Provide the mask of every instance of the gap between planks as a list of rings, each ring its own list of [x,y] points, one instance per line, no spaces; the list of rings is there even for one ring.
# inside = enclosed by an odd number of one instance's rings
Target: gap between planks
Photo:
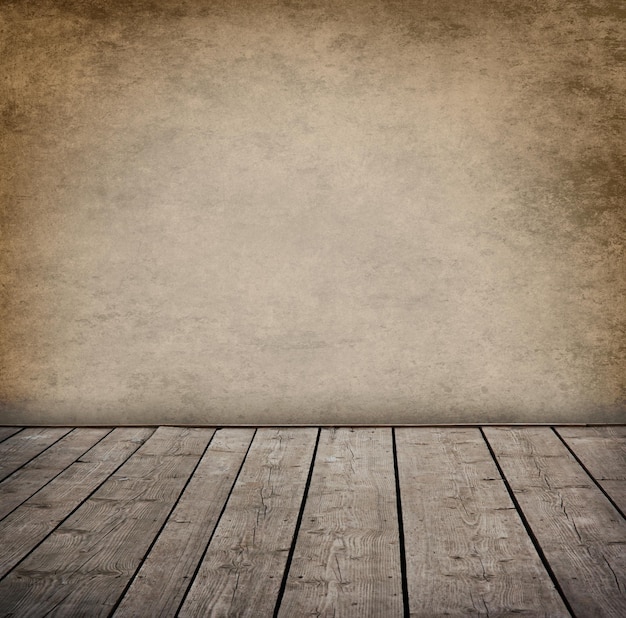
[[[82,613],[119,616],[170,615],[270,615],[421,616],[470,612],[482,616],[521,612],[554,616],[601,616],[624,616],[624,519],[617,507],[624,484],[626,430],[620,427],[484,426],[484,441],[477,427],[322,428],[271,428],[255,430],[162,427],[157,430],[83,429],[56,434],[30,427],[5,436],[0,452],[8,452],[12,471],[1,485],[10,497],[24,481],[20,502],[0,523],[5,579],[0,584],[0,609],[15,607],[23,615]],[[55,574],[70,567],[78,547],[87,560],[72,576]],[[115,454],[115,439],[134,431],[143,436]],[[125,484],[155,495],[139,494],[139,507],[122,491]],[[564,596],[563,604],[541,561],[541,554]],[[33,448],[27,436],[47,435]],[[24,455],[16,446],[19,442],[31,450]],[[198,495],[210,495],[214,500],[198,501]],[[153,522],[136,523],[148,515]]]

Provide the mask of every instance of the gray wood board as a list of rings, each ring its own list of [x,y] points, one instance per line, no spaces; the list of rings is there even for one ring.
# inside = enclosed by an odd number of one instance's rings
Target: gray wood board
[[[174,616],[187,589],[191,583],[197,565],[212,534],[254,434],[254,429],[222,429],[216,433],[177,505],[115,613],[115,617]]]
[[[0,583],[0,593],[4,611],[22,616],[104,616],[108,615],[170,511],[215,430],[209,429],[187,429],[160,427],[150,439],[60,526]]]
[[[351,429],[322,429],[310,487],[279,614],[283,618],[311,615],[322,617],[338,616],[359,618],[384,616],[390,618],[403,615],[402,586],[392,438],[391,428]]]
[[[550,617],[568,617],[569,613],[551,582],[501,479],[495,464],[478,429],[424,429],[396,429],[398,463],[405,539],[410,615],[428,618],[435,616],[497,616],[523,614]]]
[[[603,427],[558,427],[557,431],[596,480],[611,497],[621,510],[622,514],[626,513],[626,427],[605,426]]]
[[[41,454],[19,469],[0,484],[0,520],[20,504],[36,492],[75,461],[108,433],[110,429],[77,428],[72,431],[47,449]]]
[[[487,427],[484,431],[527,519],[563,591],[577,616],[624,618],[626,613],[626,523],[553,432],[547,428],[522,428],[518,429]]]
[[[0,522],[0,577],[4,575],[21,560],[100,485],[131,455],[150,437],[154,430],[146,428],[119,428],[115,430],[48,484]]]
[[[181,618],[205,615],[218,616],[271,616],[276,602],[300,507],[317,435],[316,428],[258,429],[241,472],[191,588],[180,613]]]
[[[4,479],[72,430],[69,428],[27,428],[1,443],[0,444],[0,480]]]
[[[1,442],[21,431],[23,429],[20,427],[0,427],[0,442]]]

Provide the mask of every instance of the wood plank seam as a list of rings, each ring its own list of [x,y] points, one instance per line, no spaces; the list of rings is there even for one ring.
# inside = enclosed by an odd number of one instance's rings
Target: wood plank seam
[[[254,433],[246,451],[246,453],[242,460],[227,497],[222,507],[215,526],[211,534],[207,540],[207,542],[194,571],[190,578],[185,591],[182,595],[175,614],[177,616],[184,605],[194,581],[200,569],[206,555],[209,547],[223,514],[226,509],[228,502],[246,461],[248,454],[257,434],[257,429],[255,428]]]
[[[27,497],[21,502],[15,506],[9,511],[0,517],[0,522],[7,517],[26,502],[34,495],[43,489],[63,473],[71,466],[78,461],[87,453],[96,446],[111,433],[115,430],[112,427],[110,430],[91,446],[77,457],[74,461],[69,463],[56,474],[52,477],[35,492],[30,496]],[[0,491],[1,491],[3,483],[10,479],[12,475],[27,466],[29,462],[27,462],[0,482]],[[65,438],[74,432],[71,432],[60,438],[60,440]],[[41,455],[49,449],[46,449],[39,454]],[[49,448],[55,445],[51,444]]]
[[[581,616],[623,618],[626,614],[626,552],[626,523],[592,482],[574,458],[549,428],[485,428],[485,433],[538,540],[575,613]],[[587,443],[587,455],[580,449],[579,456],[587,463],[589,456],[600,457],[610,442],[601,440],[590,450]],[[621,445],[614,452],[613,462],[620,470],[625,462]],[[587,436],[597,432],[582,431]],[[600,472],[589,465],[590,471]],[[578,451],[579,446],[577,442],[573,447]],[[603,478],[601,473],[596,475],[598,479]]]
[[[61,520],[38,542],[25,554],[7,572],[0,576],[0,582],[8,576],[23,562],[28,559],[30,555],[34,552],[58,529],[82,507],[84,503],[88,500],[107,482],[110,477],[118,472],[118,471],[143,444],[153,435],[157,428],[154,428],[153,433],[143,443],[138,445],[136,449],[132,452],[112,470],[110,474],[105,478],[88,494]],[[91,451],[93,447],[82,456]],[[40,490],[33,495],[37,495]]]
[[[327,617],[340,616],[359,618],[369,616],[402,617],[404,609],[402,594],[391,430],[387,427],[367,429],[334,428],[322,430],[314,470],[285,591],[279,610],[279,617],[314,615]]]
[[[22,427],[17,427],[13,433],[10,432],[11,427],[3,426],[0,429],[1,430],[10,430],[4,435],[0,435],[0,444],[6,440],[18,434],[26,428]]]
[[[486,444],[477,428],[397,428],[396,434],[406,551],[410,617],[429,618],[436,616],[511,616],[521,614],[547,618],[572,618],[553,585],[519,517]]]
[[[316,428],[277,428],[259,430],[213,537],[179,615],[191,618],[202,615],[247,617],[272,616],[300,507],[317,434]]]
[[[551,584],[563,603],[568,614],[574,618],[593,614],[588,613],[577,604],[576,595],[576,588],[584,594],[588,591],[581,583],[573,584],[574,588],[568,588],[568,581],[563,575],[553,557],[550,540],[542,533],[542,529],[537,527],[536,521],[533,517],[533,511],[529,510],[526,500],[526,485],[517,479],[516,472],[510,467],[511,463],[508,458],[511,454],[510,449],[499,446],[498,438],[490,433],[492,429],[485,425],[484,429],[480,427],[475,428],[476,434],[476,443],[484,442],[489,455],[485,452],[483,458],[484,462],[492,460],[495,468],[489,476],[495,476],[496,470],[504,487],[502,493],[503,497],[506,491],[512,503],[508,511],[516,510],[519,520],[515,524],[525,533],[532,544],[528,543],[529,552],[532,552],[537,563],[538,572],[543,570],[540,577],[547,583]],[[391,461],[387,461],[387,469],[389,473],[387,486],[390,490],[386,492],[393,499],[391,484],[395,482],[395,500],[397,511],[397,520],[398,530],[394,532],[394,537],[399,539],[399,563],[396,563],[400,572],[402,586],[400,595],[393,595],[397,597],[401,596],[402,600],[404,613],[400,609],[400,598],[397,607],[398,613],[406,618],[411,615],[411,609],[409,601],[415,602],[415,595],[414,590],[421,590],[421,588],[410,587],[412,581],[411,570],[411,510],[404,512],[404,518],[402,507],[404,501],[404,509],[410,509],[411,499],[410,484],[401,485],[402,474],[407,468],[403,463],[403,448],[407,448],[403,443],[403,427],[396,431],[396,427],[389,427],[391,436],[390,445],[392,454]],[[294,500],[292,512],[295,517],[295,528],[282,536],[285,542],[283,546],[287,556],[281,576],[281,569],[276,569],[275,581],[280,580],[278,591],[274,590],[271,596],[267,614],[262,611],[263,615],[270,615],[273,603],[273,617],[278,617],[282,602],[284,614],[288,604],[290,569],[293,569],[290,577],[294,577],[298,559],[298,550],[295,545],[300,535],[304,535],[307,524],[307,514],[305,508],[308,500],[312,501],[315,491],[314,468],[321,469],[323,465],[316,465],[316,458],[324,452],[323,445],[323,430],[317,426],[317,434],[310,430],[309,448],[313,447],[310,463],[307,471],[306,467],[309,457],[302,457],[300,469],[302,473],[299,478],[300,488],[304,484],[304,490],[299,501]],[[612,511],[611,506],[624,518],[624,506],[619,507],[607,492],[611,488],[605,489],[600,484],[604,478],[603,474],[594,467],[594,463],[587,459],[585,452],[579,449],[577,442],[572,442],[571,438],[565,433],[566,429],[559,425],[555,425],[541,428],[542,433],[546,438],[553,437],[545,442],[552,445],[550,452],[544,451],[538,452],[538,457],[544,456],[549,464],[548,467],[537,466],[538,473],[546,472],[549,482],[547,487],[551,492],[553,487],[558,499],[558,493],[563,487],[570,488],[569,484],[549,486],[553,479],[547,472],[562,470],[558,466],[554,468],[550,457],[559,451],[562,459],[557,461],[563,461],[569,457],[572,470],[578,470],[575,477],[591,492],[595,492],[594,484],[609,501],[608,505],[598,494],[596,504],[601,505],[603,510]],[[179,605],[177,600],[170,605],[175,608],[177,617],[189,595],[190,591],[202,563],[210,548],[211,543],[215,543],[214,533],[220,521],[228,518],[227,506],[230,500],[231,509],[234,501],[231,496],[244,468],[245,461],[249,461],[248,455],[257,433],[255,429],[247,447],[242,446],[239,456],[244,456],[240,464],[232,465],[230,474],[234,477],[229,491],[227,485],[215,507],[216,523],[210,536],[207,532],[198,537],[198,543],[197,554],[201,556],[198,562],[191,561],[188,570],[189,574],[194,573],[184,585],[185,589]],[[154,546],[158,541],[168,521],[172,518],[176,508],[194,476],[197,472],[199,465],[210,446],[214,443],[218,429],[217,428],[204,447],[203,452],[194,465],[187,468],[192,470],[186,479],[180,478],[183,485],[177,496],[173,499],[173,503],[169,511],[163,510],[168,513],[161,524],[156,524],[150,533],[152,536],[144,535],[145,543],[142,543],[142,548],[147,547],[144,554],[137,552],[141,558],[137,562],[137,566],[130,576],[124,588],[120,586],[117,592],[118,597],[113,596],[110,604],[111,610],[105,609],[109,618],[113,616],[123,602],[131,585],[140,575],[140,571],[148,558]],[[13,567],[4,575],[0,576],[0,581],[4,579],[12,570],[17,568],[47,539],[75,513],[85,502],[89,500],[96,491],[113,476],[118,473],[119,468],[134,454],[130,453],[125,460],[117,465],[114,470],[107,470],[105,479],[81,498],[81,502],[77,505],[52,527],[46,532],[46,536],[42,539],[15,563]],[[37,458],[43,455],[56,445],[60,448],[54,453],[63,451],[62,441],[81,429],[69,428],[67,432],[28,461],[23,463],[7,476],[5,480],[12,478],[14,483],[19,483],[21,477],[13,477],[13,475],[24,469],[34,461],[37,469]],[[71,455],[75,463],[87,458],[89,453],[116,429],[101,427],[101,431],[107,429],[106,434],[96,440],[82,455],[77,455],[78,449]],[[606,565],[613,576],[619,593],[624,594],[624,584],[620,577],[620,573],[624,573],[623,569],[610,564],[605,558]],[[61,465],[63,470],[55,472],[55,476],[45,481],[37,491],[33,491],[31,498],[48,487],[48,485],[74,464],[67,464],[64,459]],[[623,547],[623,534],[622,541],[608,540],[604,536],[604,548],[617,545]],[[573,537],[573,544],[584,549],[585,541],[589,541],[583,532],[578,538],[581,544],[576,544],[576,538]],[[620,458],[618,462],[615,455],[611,460],[613,464],[624,462],[621,458],[622,450],[618,454]],[[53,613],[63,610],[62,600],[53,609]],[[526,451],[527,459],[532,463],[535,452],[533,449],[530,455]],[[600,443],[597,447],[593,446],[596,453],[604,452]],[[48,494],[55,494],[55,485],[49,487]],[[254,596],[249,598],[253,611],[255,606]],[[566,506],[571,515],[570,505],[566,502],[565,506],[561,505],[564,512]],[[624,524],[613,514],[612,518],[616,520],[620,526]],[[572,521],[573,529],[578,533],[576,523]],[[519,434],[526,434],[525,430],[516,429]],[[394,517],[393,515],[387,519],[391,524]],[[556,572],[561,579],[562,586],[557,579]],[[529,478],[534,479],[532,468]],[[0,518],[0,522],[11,514],[6,515]],[[419,469],[419,465],[410,467],[412,469]],[[392,472],[394,476],[394,481],[390,480]],[[595,548],[593,542],[587,546]],[[21,505],[29,501],[25,498]],[[3,482],[0,482],[0,489],[2,489]],[[491,608],[485,607],[488,613]],[[483,609],[477,608],[480,614]],[[191,491],[195,495],[199,494],[195,491]],[[0,616],[4,614],[0,608]],[[93,454],[90,459],[96,459]],[[604,558],[600,553],[599,559]],[[505,476],[505,469],[509,477]],[[63,572],[60,567],[58,573]],[[11,437],[18,436],[19,432]],[[257,444],[260,439],[257,435]],[[206,546],[203,546],[207,537]],[[453,428],[447,427],[445,431]],[[481,435],[479,438],[477,428]],[[484,480],[497,480],[489,478]],[[577,506],[574,501],[572,506]],[[565,452],[561,447],[565,446]],[[570,485],[576,488],[577,485]],[[574,596],[571,595],[574,589]],[[564,517],[568,517],[567,512]],[[594,536],[590,541],[594,541]],[[566,597],[566,592],[570,600]],[[525,453],[520,451],[523,456]],[[320,447],[318,453],[318,444]],[[398,579],[396,574],[396,583]],[[536,486],[531,483],[532,487]],[[625,615],[620,613],[617,615]],[[197,451],[199,452],[202,446]],[[166,568],[168,563],[165,563]],[[554,598],[557,598],[555,593]],[[313,444],[314,435],[315,439]]]
[[[45,452],[51,447],[53,446],[62,439],[74,431],[74,427],[62,434],[60,434],[58,438],[52,442],[46,447],[34,455],[29,459],[23,462],[16,468],[7,474],[6,474],[0,478],[0,482],[2,482],[9,478],[16,472]],[[21,431],[16,434],[13,434],[10,438],[18,437]],[[27,428],[30,429],[35,429],[33,428]]]
[[[400,564],[403,602],[404,610],[404,618],[410,618],[410,610],[407,573],[406,552],[402,504],[400,481],[398,460],[396,434],[395,427],[392,427],[392,443],[395,483],[397,510],[399,541]]]
[[[133,574],[129,579],[122,592],[109,613],[109,616],[113,616],[143,565],[148,555],[149,555],[170,518],[179,503],[181,498],[188,486],[210,445],[213,441],[218,431],[215,430],[202,452],[185,482],[180,492],[164,520],[161,526],[155,535],[138,564]]]
[[[0,589],[4,607],[18,615],[30,616],[51,615],[75,615],[106,616],[115,602],[178,495],[189,474],[214,431],[210,429],[164,429],[157,430],[108,482],[95,494],[60,528],[47,538],[46,542],[3,581]],[[59,573],[59,559],[67,566]]]
[[[145,615],[174,616],[191,577],[199,561],[207,539],[218,524],[221,509],[231,490],[237,473],[254,434],[254,430],[225,428],[219,430],[201,460],[190,482],[137,574],[131,586],[124,595],[113,616],[117,618],[140,618]]]
[[[624,519],[626,519],[626,515],[620,507],[598,481],[569,444],[561,435],[555,427],[551,427],[552,430],[561,442],[594,484],[602,493],[621,516]]]
[[[504,472],[490,443],[481,426],[480,432],[500,475],[503,482],[528,535],[531,540],[540,559],[555,588],[562,600],[567,610],[573,618],[577,618],[575,613],[560,584],[536,536],[529,523],[513,490]]]
[[[318,427],[317,431],[316,440],[314,447],[303,494],[300,507],[285,566],[273,613],[273,618],[277,618],[279,613],[281,603],[283,598],[287,583],[288,575],[295,550],[296,542],[300,529],[313,473],[321,432],[321,428]]]

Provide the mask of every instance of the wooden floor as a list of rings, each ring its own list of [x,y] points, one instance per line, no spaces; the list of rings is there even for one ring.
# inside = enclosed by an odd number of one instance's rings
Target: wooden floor
[[[626,616],[626,426],[600,427],[366,428],[83,428],[0,428],[0,615],[5,616],[282,616],[392,617],[411,616]]]

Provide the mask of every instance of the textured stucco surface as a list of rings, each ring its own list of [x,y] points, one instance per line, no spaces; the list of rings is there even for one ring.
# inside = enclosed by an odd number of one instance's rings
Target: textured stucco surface
[[[4,0],[0,3],[2,260],[0,423],[283,423],[576,422],[626,421],[625,264],[624,260],[626,173],[624,150],[626,8],[620,1],[442,0],[226,1]]]

